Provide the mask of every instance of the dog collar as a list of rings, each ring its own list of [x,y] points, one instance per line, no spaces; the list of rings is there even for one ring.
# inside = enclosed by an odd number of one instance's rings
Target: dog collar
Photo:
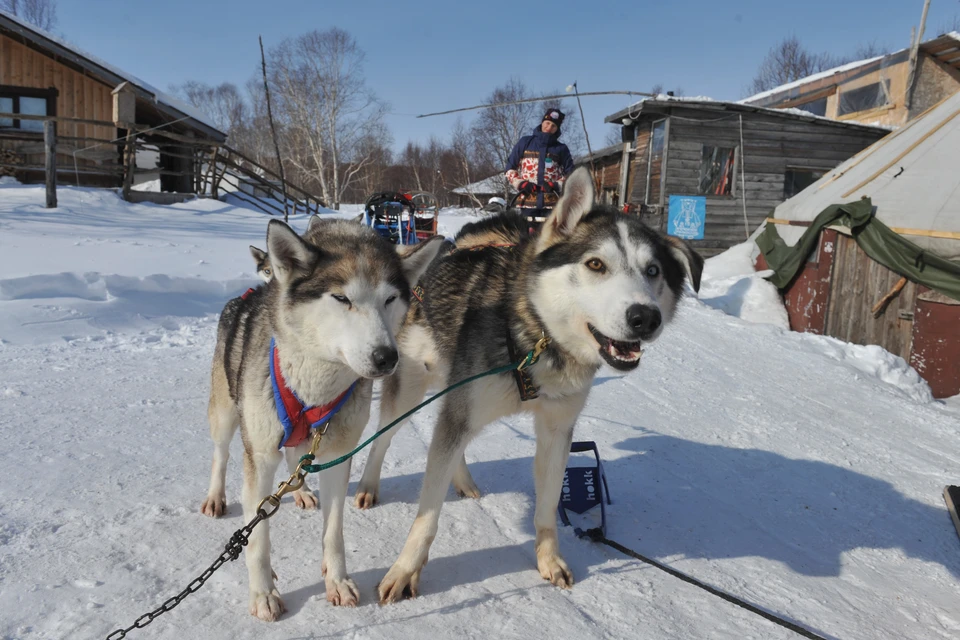
[[[310,430],[317,428],[328,422],[343,406],[350,397],[356,385],[356,381],[330,403],[320,406],[312,406],[306,407],[296,394],[286,383],[281,370],[275,340],[271,337],[270,350],[270,375],[278,417],[284,428],[284,434],[277,448],[297,446],[307,438]]]

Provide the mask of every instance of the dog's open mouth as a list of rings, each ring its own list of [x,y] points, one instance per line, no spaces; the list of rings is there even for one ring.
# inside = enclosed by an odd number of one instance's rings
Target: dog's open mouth
[[[588,328],[599,345],[599,353],[609,365],[618,370],[631,370],[637,367],[643,352],[642,341],[622,341],[614,340],[602,334],[592,325],[588,323]]]

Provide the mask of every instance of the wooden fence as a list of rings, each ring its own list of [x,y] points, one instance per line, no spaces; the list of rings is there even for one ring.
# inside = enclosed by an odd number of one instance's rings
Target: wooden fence
[[[124,130],[125,134],[111,140],[97,138],[57,135],[56,123],[116,127],[115,123],[58,116],[33,116],[22,114],[0,113],[0,119],[44,121],[43,137],[16,129],[0,130],[0,148],[14,146],[18,161],[10,161],[9,156],[0,156],[0,168],[26,176],[44,174],[47,186],[47,207],[56,206],[56,183],[81,185],[81,183],[121,187],[124,198],[129,200],[136,176],[151,175],[176,178],[181,186],[201,197],[218,198],[226,193],[271,215],[315,213],[326,206],[322,199],[289,182],[285,185],[276,173],[226,144],[197,139],[186,135],[140,125]],[[164,165],[157,168],[136,168],[137,151],[154,152],[164,159]]]

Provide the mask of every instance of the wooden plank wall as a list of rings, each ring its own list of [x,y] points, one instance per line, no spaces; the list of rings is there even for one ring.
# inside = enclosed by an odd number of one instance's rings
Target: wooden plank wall
[[[848,129],[798,121],[764,114],[743,113],[744,148],[739,160],[744,163],[745,189],[741,188],[739,165],[737,169],[735,196],[707,196],[707,219],[704,240],[692,244],[708,256],[745,240],[743,201],[745,191],[747,206],[747,229],[752,233],[773,208],[784,200],[784,179],[787,168],[831,169],[882,137],[886,133]],[[740,122],[737,114],[674,109],[671,117],[669,148],[667,163],[666,195],[698,195],[699,171],[703,145],[733,147],[740,146]]]
[[[900,280],[901,276],[869,258],[849,236],[838,234],[833,269],[833,281],[827,315],[826,334],[848,342],[879,345],[908,361],[910,360],[913,325],[912,317],[918,293],[917,285],[909,281],[880,317],[874,318],[871,309]],[[906,314],[908,318],[900,318],[901,313]]]
[[[111,87],[86,76],[4,35],[0,35],[0,84],[41,89],[55,87],[60,91],[56,103],[57,115],[110,122],[113,118]],[[109,140],[117,137],[117,129],[111,126],[58,124],[58,135],[63,136]],[[24,144],[9,141],[0,141],[1,148],[15,148]],[[28,160],[32,165],[36,159],[32,154]],[[38,160],[42,165],[43,157],[41,152]],[[73,148],[72,144],[60,146]],[[42,134],[38,134],[38,140],[42,139]]]
[[[628,195],[627,202],[640,206],[645,202],[647,168],[651,130],[650,129],[650,122],[640,122],[638,126],[637,138],[634,144],[634,150],[631,154],[626,191]]]

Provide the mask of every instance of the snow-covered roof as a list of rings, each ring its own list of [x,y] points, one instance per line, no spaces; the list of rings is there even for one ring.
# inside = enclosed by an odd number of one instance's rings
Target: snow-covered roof
[[[798,87],[805,84],[862,67],[878,61],[886,56],[878,56],[871,58],[855,61],[804,77],[799,79],[750,96],[739,101],[741,104],[753,104],[773,95]]]
[[[124,81],[128,82],[141,92],[141,97],[151,99],[160,107],[166,107],[180,113],[177,118],[187,116],[225,138],[226,134],[218,128],[211,118],[200,110],[178,98],[160,90],[132,74],[117,67],[85,51],[73,44],[55,35],[41,29],[7,12],[0,10],[0,26],[4,26],[28,38],[39,45],[62,49],[73,55],[69,60],[105,77],[115,86]]]
[[[908,49],[902,49],[884,55],[851,62],[798,79],[750,96],[741,100],[742,104],[752,104],[763,103],[773,96],[793,90],[805,85],[823,80],[835,76],[849,73],[876,63],[887,64],[902,61],[909,52]],[[953,31],[923,42],[919,44],[920,49],[944,63],[956,67],[960,60],[956,60],[958,48],[960,48],[960,32]],[[948,54],[945,60],[943,54]]]
[[[453,193],[460,195],[484,195],[502,193],[504,189],[504,178],[503,174],[496,174],[483,180],[459,187],[453,190]]]
[[[680,97],[661,94],[652,98],[645,98],[605,118],[606,123],[620,124],[624,118],[636,119],[648,108],[660,108],[674,106],[709,109],[713,111],[726,111],[760,113],[781,117],[810,122],[821,122],[826,125],[848,128],[854,128],[890,131],[892,127],[862,123],[848,120],[840,121],[825,117],[815,115],[799,109],[780,109],[750,105],[739,102],[731,102],[715,100],[704,96],[690,97]]]
[[[891,227],[960,234],[960,175],[955,169],[960,160],[960,93],[956,93],[925,114],[840,165],[796,196],[779,205],[772,214],[773,219],[811,221],[829,205],[856,201],[865,196],[871,198],[878,219]],[[910,240],[921,247],[948,259],[960,259],[960,240],[909,235]],[[797,240],[784,231],[804,228],[800,227],[785,227],[780,233],[789,244]]]

